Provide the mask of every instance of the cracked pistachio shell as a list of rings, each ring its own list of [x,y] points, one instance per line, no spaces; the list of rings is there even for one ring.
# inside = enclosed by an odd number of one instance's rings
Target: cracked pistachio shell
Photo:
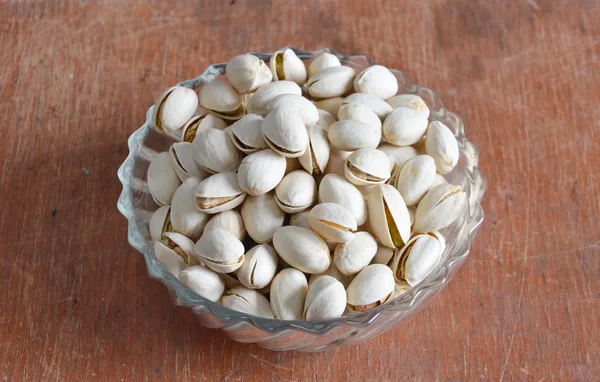
[[[392,249],[382,245],[378,243],[377,251],[372,261],[373,264],[378,264],[391,265],[391,261],[392,261],[394,256],[398,249],[396,248]]]
[[[199,211],[210,214],[214,214],[235,208],[243,202],[247,194],[239,187],[237,179],[237,174],[233,172],[223,172],[211,176],[200,183],[196,190],[196,204]]]
[[[197,265],[189,267],[179,273],[179,278],[182,282],[185,285],[203,297],[215,302],[217,302],[221,297],[225,289],[225,284],[216,272],[213,271],[206,267]]]
[[[321,203],[312,208],[309,217],[309,223],[313,231],[325,239],[333,242],[340,243],[346,242],[352,239],[357,228],[356,220],[352,213],[340,205],[333,203]]]
[[[382,127],[382,123],[378,116],[371,110],[365,106],[361,104],[357,103],[348,103],[342,105],[338,111],[338,120],[355,120],[363,122],[371,125],[379,131]]]
[[[339,109],[343,103],[344,98],[340,97],[334,97],[317,101],[315,104],[318,109],[323,110],[329,113],[333,116],[337,116]]]
[[[239,167],[237,177],[240,188],[249,194],[254,196],[264,194],[274,189],[281,181],[284,176],[286,168],[286,161],[284,157],[269,149],[266,149],[247,156],[243,159]]]
[[[211,128],[207,128],[197,132],[193,142],[195,156],[194,157],[200,166],[212,174],[216,173],[230,171],[236,171],[242,158],[242,155],[235,146],[229,137],[226,131]]]
[[[256,56],[249,54],[244,54],[233,57],[227,64],[226,69],[226,74],[230,82],[237,91],[238,93],[243,94],[253,92],[272,81],[272,75],[268,66]]]
[[[222,118],[232,120],[236,120],[240,118],[244,115],[245,111],[241,96],[236,91],[233,87],[219,80],[214,80],[204,84],[200,91],[199,100],[200,106],[212,113]]]
[[[387,155],[382,151],[370,148],[361,148],[354,152],[346,159],[345,172],[346,179],[352,183],[359,186],[366,186],[384,183],[391,177],[391,164]]]
[[[428,155],[418,155],[408,160],[401,169],[395,183],[395,186],[402,196],[407,206],[411,206],[416,205],[430,188],[434,180],[436,172],[436,168],[435,163],[432,157]]]
[[[205,227],[206,230],[214,228],[220,228],[228,231],[232,233],[237,239],[241,241],[246,237],[247,233],[244,223],[243,219],[240,212],[236,210],[228,210],[214,215],[208,222]]]
[[[169,157],[172,165],[176,173],[182,182],[191,177],[195,177],[202,180],[206,178],[210,175],[207,171],[200,167],[194,158],[194,149],[192,143],[188,142],[176,142],[169,149]]]
[[[467,198],[466,193],[461,191],[461,187],[445,183],[437,186],[429,190],[421,200],[418,205],[416,211],[413,229],[416,232],[425,232],[436,231],[449,225],[456,220],[461,213],[466,203]]]
[[[355,103],[360,104],[366,107],[372,111],[377,115],[380,120],[384,120],[387,115],[394,109],[390,106],[387,102],[376,96],[371,94],[359,93],[354,93],[345,98],[343,103],[346,104]]]
[[[330,144],[340,150],[349,151],[353,151],[363,147],[377,148],[381,140],[381,128],[356,120],[340,120],[331,125],[328,131],[328,137]]]
[[[342,206],[352,213],[356,220],[358,226],[362,225],[367,219],[367,209],[365,201],[361,192],[354,185],[338,175],[332,174],[328,174],[323,177],[320,184],[318,196],[321,203],[325,203],[329,202],[338,204]]]
[[[301,95],[303,90],[295,83],[291,81],[276,81],[268,84],[258,89],[249,99],[247,105],[247,112],[257,114],[264,116],[268,114],[267,107],[269,102],[279,95],[284,94],[292,94]]]
[[[153,120],[154,126],[158,131],[171,132],[178,130],[191,118],[198,108],[198,97],[195,91],[192,89],[180,86],[176,86],[168,89],[159,96],[156,102],[154,109]]]
[[[231,232],[218,228],[214,228],[209,230],[205,230],[202,236],[195,245],[194,250],[200,260],[209,268],[218,273],[230,273],[240,268],[245,259],[244,251],[244,247],[241,241],[236,238]]]
[[[341,96],[349,92],[352,88],[352,84],[355,74],[354,69],[348,66],[337,66],[328,68],[316,74],[310,78],[306,84],[307,90],[311,97],[321,99],[336,97]]]
[[[435,161],[437,171],[441,174],[446,174],[452,171],[458,162],[459,156],[459,151],[458,144],[455,137],[448,127],[439,121],[430,122],[427,132],[425,143],[425,150]]]
[[[301,271],[293,268],[287,268],[279,272],[274,278],[271,283],[270,296],[270,302],[272,310],[276,319],[285,320],[301,320],[306,296],[308,289],[306,277]]]
[[[403,246],[409,240],[411,231],[410,220],[409,214],[405,203],[399,191],[390,185],[380,184],[375,187],[368,195],[367,202],[369,213],[369,226],[374,234],[379,240],[381,244],[391,248]]]
[[[397,283],[414,286],[419,283],[433,271],[439,263],[441,259],[440,243],[435,237],[428,235],[415,235],[395,256],[391,267],[394,274],[395,279]]]
[[[183,259],[187,266],[198,265],[199,263],[196,257],[194,250],[194,242],[187,237],[179,233],[175,232],[168,232],[164,234],[162,242],[163,244],[173,251]]]
[[[362,312],[381,305],[389,301],[393,295],[395,287],[394,275],[391,269],[385,265],[381,264],[371,264],[358,273],[347,288],[347,300],[349,307],[352,311]]]
[[[278,262],[278,256],[274,248],[268,244],[259,244],[250,249],[245,255],[245,259],[243,264],[237,271],[238,278],[242,285],[251,289],[261,289],[267,287],[276,274]]]
[[[172,165],[167,152],[163,152],[156,155],[152,160],[147,171],[147,183],[151,194],[154,200],[158,205],[162,206],[170,204],[175,192],[180,185],[181,181]]]
[[[333,261],[328,269],[324,272],[320,274],[314,274],[310,276],[308,286],[312,285],[318,278],[325,275],[333,277],[344,285],[344,289],[349,285],[352,280],[353,276],[347,276],[340,272],[336,266]]]
[[[426,234],[431,236],[438,240],[438,241],[440,245],[440,254],[443,254],[444,250],[445,250],[446,244],[444,236],[438,231],[430,231],[432,232],[427,232]]]
[[[319,118],[315,124],[321,127],[327,131],[331,125],[337,121],[336,117],[335,117],[327,111],[319,109],[316,110],[318,110]]]
[[[311,229],[309,218],[311,209],[307,209],[300,212],[291,215],[289,225],[296,226],[308,229]]]
[[[313,126],[319,119],[319,115],[318,110],[314,104],[309,100],[301,95],[293,94],[282,94],[277,96],[267,104],[267,110],[270,112],[278,108],[289,108],[295,110],[302,120],[305,126]]]
[[[225,291],[221,300],[224,307],[240,312],[270,319],[274,319],[274,316],[270,306],[269,300],[264,295],[257,291],[240,285]]]
[[[308,134],[305,126],[299,115],[292,108],[277,108],[268,114],[264,119],[261,126],[263,137],[267,144],[276,152],[286,157],[296,158],[302,155],[308,146]]]
[[[345,275],[350,276],[354,275],[370,264],[377,252],[378,246],[374,237],[369,232],[356,232],[352,239],[337,246],[334,252],[333,260],[337,268]]]
[[[312,126],[308,126],[307,130],[309,138],[309,143],[307,148],[303,154],[298,159],[303,168],[311,175],[320,175],[324,173],[328,163],[330,154],[330,148],[327,136],[327,131],[323,128],[317,125]]]
[[[386,141],[387,142],[397,146],[408,146],[417,143],[422,137],[427,129],[428,120],[418,112],[408,107],[400,107],[393,110],[386,118],[383,124],[383,135]]]
[[[181,135],[183,141],[188,142],[193,142],[194,138],[195,138],[198,131],[204,129],[208,128],[212,128],[220,130],[224,130],[227,126],[226,122],[222,119],[212,114],[199,114],[194,116],[183,126]]]
[[[314,178],[309,174],[302,170],[297,170],[290,173],[284,177],[275,189],[275,199],[279,208],[288,213],[297,213],[311,206],[317,197],[317,186]]]
[[[201,235],[208,220],[209,216],[203,212],[199,211],[196,207],[196,200],[195,193],[200,181],[198,178],[190,177],[178,188],[173,197],[170,213],[170,222],[173,231],[179,232],[193,240],[197,240]]]
[[[360,73],[358,74],[354,80],[354,88],[357,93],[364,93],[373,95],[385,100],[395,95],[398,91],[398,82],[396,76],[388,69],[380,65],[374,65],[365,69]]]
[[[346,305],[346,291],[342,283],[330,276],[324,275],[315,280],[308,289],[304,306],[303,319],[310,321],[326,320],[341,317],[345,311]]]
[[[326,168],[325,173],[330,174],[334,174],[339,176],[345,178],[345,172],[346,160],[352,153],[352,151],[348,151],[338,150],[335,149],[331,151],[329,160]]]
[[[293,50],[289,49],[284,49],[273,54],[269,62],[269,65],[274,81],[288,80],[292,81],[301,86],[306,82],[307,74],[306,68],[302,60],[297,56]]]
[[[183,258],[169,248],[163,243],[159,241],[154,241],[154,252],[157,259],[168,271],[176,277],[178,277],[179,273],[186,268],[186,264]]]
[[[333,54],[327,52],[323,52],[323,53],[313,59],[313,60],[309,66],[308,73],[311,78],[318,73],[326,69],[333,67],[337,67],[341,66],[341,63],[337,56]]]
[[[271,192],[266,194],[257,196],[251,196],[247,197],[241,208],[241,213],[249,236],[257,243],[263,243],[271,241],[276,230],[284,225],[285,214],[278,206],[275,200],[274,193]]]
[[[172,226],[170,220],[170,205],[160,207],[154,212],[149,222],[149,228],[152,241],[161,240],[163,233],[172,231]]]
[[[304,228],[293,226],[285,226],[278,229],[273,236],[273,244],[277,252],[283,260],[293,267],[303,272],[311,274],[316,274],[324,272],[331,265],[330,251],[323,239],[312,231]]]
[[[387,99],[387,103],[394,109],[401,107],[407,107],[412,109],[418,112],[427,119],[430,115],[430,111],[424,100],[420,96],[411,94],[401,94]]]
[[[263,119],[264,118],[256,114],[247,114],[237,121],[226,130],[231,140],[235,147],[245,154],[249,154],[268,148],[268,146],[264,140],[261,127]]]

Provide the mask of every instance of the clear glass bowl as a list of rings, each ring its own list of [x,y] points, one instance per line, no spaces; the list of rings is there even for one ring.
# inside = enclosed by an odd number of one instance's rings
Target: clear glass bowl
[[[153,156],[168,149],[171,144],[179,140],[178,133],[166,134],[158,132],[151,127],[152,106],[147,112],[145,124],[128,138],[129,155],[118,170],[118,176],[123,185],[123,190],[118,201],[118,210],[128,219],[128,242],[143,255],[150,277],[163,283],[168,289],[175,305],[190,307],[204,327],[219,328],[233,340],[244,343],[254,343],[272,350],[320,351],[340,346],[360,343],[389,329],[418,311],[435,295],[442,290],[469,254],[471,243],[484,217],[481,200],[486,188],[486,181],[478,167],[478,152],[475,146],[466,139],[462,120],[455,114],[445,109],[439,97],[434,91],[414,84],[405,73],[399,70],[392,70],[399,82],[399,93],[417,94],[423,98],[431,110],[431,119],[441,121],[451,129],[457,138],[460,150],[460,159],[458,165],[446,178],[450,183],[461,185],[468,196],[468,207],[457,221],[443,230],[447,245],[439,267],[419,284],[386,304],[362,313],[331,320],[314,322],[302,321],[284,321],[257,317],[231,310],[202,297],[182,284],[178,279],[169,273],[155,257],[151,243],[148,223],[157,206],[150,195],[146,180],[147,169]],[[342,63],[356,69],[357,73],[374,63],[368,57],[361,55],[347,56],[328,49],[305,51],[292,48],[307,64],[315,57],[324,51],[337,55]],[[181,82],[179,85],[197,89],[207,82],[225,73],[225,63],[210,65],[199,77]],[[252,53],[267,62],[273,53]]]

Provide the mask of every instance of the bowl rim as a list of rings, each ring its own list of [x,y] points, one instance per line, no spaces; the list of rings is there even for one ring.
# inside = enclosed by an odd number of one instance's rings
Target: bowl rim
[[[128,156],[118,169],[118,177],[123,187],[117,203],[118,211],[128,219],[128,240],[131,246],[140,252],[144,257],[148,273],[150,277],[163,283],[168,289],[175,304],[191,308],[198,313],[211,313],[226,326],[245,322],[268,333],[279,333],[291,328],[314,334],[324,333],[342,324],[357,326],[369,325],[378,320],[387,311],[399,311],[410,312],[420,301],[429,297],[442,289],[469,254],[472,242],[484,219],[481,202],[488,183],[478,167],[479,154],[475,145],[466,138],[462,119],[444,107],[439,95],[431,89],[417,85],[402,71],[397,69],[389,69],[403,79],[404,85],[399,90],[399,94],[416,94],[423,91],[430,92],[434,103],[430,107],[439,117],[451,115],[458,127],[456,136],[461,154],[468,152],[468,162],[465,168],[469,186],[477,186],[476,192],[467,204],[468,217],[464,224],[469,225],[468,235],[455,251],[443,257],[438,267],[420,283],[389,302],[364,312],[323,321],[281,320],[264,318],[232,310],[199,295],[187,287],[167,270],[155,257],[152,244],[143,237],[139,228],[132,196],[131,174],[136,154],[141,144],[153,128],[151,123],[154,105],[147,110],[145,123],[128,137]],[[308,51],[290,47],[285,47],[278,50],[291,49],[303,60],[313,58],[324,52],[336,55],[342,63],[350,63],[360,60],[367,66],[377,64],[365,55],[344,55],[330,48]],[[210,64],[198,77],[179,82],[177,85],[194,88],[220,75],[224,74],[226,63]],[[248,52],[263,60],[267,60],[275,53]],[[166,134],[179,139],[178,133],[170,133]]]

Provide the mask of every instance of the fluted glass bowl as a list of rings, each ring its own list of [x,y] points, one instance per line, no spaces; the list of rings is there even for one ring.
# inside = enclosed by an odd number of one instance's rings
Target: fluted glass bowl
[[[468,197],[468,205],[463,214],[456,222],[441,231],[446,239],[446,248],[439,266],[423,281],[388,303],[362,313],[325,321],[286,321],[262,318],[231,310],[202,297],[184,285],[166,269],[155,257],[149,231],[149,221],[157,206],[150,195],[146,180],[148,166],[154,155],[168,149],[170,145],[180,139],[179,133],[166,134],[158,132],[151,127],[152,107],[147,111],[145,123],[128,138],[129,155],[118,170],[118,176],[124,187],[118,201],[118,209],[128,220],[128,242],[144,256],[149,276],[166,285],[175,304],[191,308],[203,326],[211,328],[219,328],[231,338],[238,342],[253,343],[272,350],[320,351],[343,345],[356,344],[388,330],[421,309],[431,298],[442,290],[469,254],[471,243],[483,220],[481,201],[487,183],[478,167],[478,152],[475,146],[466,139],[462,120],[455,114],[445,109],[438,95],[432,90],[414,84],[406,74],[399,70],[392,70],[399,82],[399,93],[417,94],[422,97],[431,110],[431,120],[439,120],[448,126],[457,137],[460,153],[460,159],[455,169],[445,177],[450,183],[462,186]],[[344,65],[352,66],[358,72],[374,63],[368,57],[361,55],[347,56],[329,49],[307,51],[291,48],[308,65],[313,58],[325,51],[336,55]],[[202,85],[225,73],[225,63],[211,65],[197,78],[184,81],[178,84],[198,90]],[[267,62],[273,53],[252,53]]]

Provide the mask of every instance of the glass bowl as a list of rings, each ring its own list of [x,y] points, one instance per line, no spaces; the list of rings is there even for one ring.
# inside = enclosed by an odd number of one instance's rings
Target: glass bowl
[[[191,308],[202,325],[209,328],[218,328],[235,341],[246,343],[254,343],[271,350],[295,350],[308,352],[321,351],[343,345],[357,344],[390,329],[421,309],[431,298],[442,290],[468,256],[472,241],[484,217],[481,202],[486,186],[486,181],[478,167],[478,152],[475,146],[466,139],[463,122],[456,114],[445,109],[438,95],[432,90],[414,84],[406,74],[399,70],[392,70],[399,82],[399,93],[417,94],[422,97],[431,110],[431,120],[439,120],[448,126],[457,137],[460,153],[459,162],[453,171],[444,177],[451,183],[462,186],[468,197],[468,205],[456,222],[442,230],[447,244],[439,266],[423,281],[389,302],[366,312],[325,321],[286,321],[262,318],[231,310],[202,297],[184,285],[166,269],[155,257],[149,231],[149,221],[157,206],[150,195],[146,180],[148,166],[153,156],[168,149],[170,145],[180,139],[179,133],[166,134],[158,132],[151,127],[152,107],[146,112],[146,122],[128,138],[129,155],[118,170],[118,176],[124,187],[118,201],[118,209],[128,220],[128,242],[144,256],[149,276],[166,285],[175,304]],[[291,48],[308,65],[312,59],[323,52],[335,54],[343,64],[353,67],[358,72],[374,63],[364,55],[347,56],[329,49],[307,51]],[[197,78],[181,82],[180,85],[196,89],[225,73],[225,63],[212,64]],[[267,62],[273,53],[252,53]]]

